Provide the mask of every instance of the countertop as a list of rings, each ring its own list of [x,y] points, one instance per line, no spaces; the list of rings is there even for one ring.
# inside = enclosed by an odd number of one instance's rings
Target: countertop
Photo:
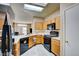
[[[51,39],[55,39],[60,40],[60,37],[51,37]]]
[[[32,34],[24,35],[20,35],[12,36],[13,39],[14,37],[14,44],[18,42],[21,38],[29,37],[35,35],[45,35],[41,33],[38,34]]]

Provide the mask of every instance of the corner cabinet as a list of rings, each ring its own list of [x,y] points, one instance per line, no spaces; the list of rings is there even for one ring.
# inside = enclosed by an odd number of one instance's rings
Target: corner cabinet
[[[39,35],[36,36],[37,40],[36,38],[36,44],[44,44],[44,36],[40,35]]]
[[[30,48],[35,45],[40,44],[44,44],[44,36],[40,35],[33,35],[35,36],[30,36],[29,39],[29,43],[28,44],[29,48]],[[34,40],[34,38],[35,38],[35,39]]]

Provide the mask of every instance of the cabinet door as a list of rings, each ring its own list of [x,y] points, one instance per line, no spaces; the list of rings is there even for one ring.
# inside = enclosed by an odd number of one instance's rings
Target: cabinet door
[[[60,16],[58,16],[54,19],[57,19],[55,21],[56,25],[56,29],[60,29]]]
[[[37,38],[37,42],[35,43],[39,44],[43,44],[44,43],[44,39],[42,35],[37,35],[36,38]]]
[[[43,22],[36,22],[35,25],[35,29],[38,30],[42,30],[43,28]]]
[[[41,42],[41,38],[38,36],[36,36],[36,44],[40,44]]]
[[[46,30],[47,30],[47,22],[46,20],[43,24],[43,29]]]
[[[52,39],[51,42],[51,50],[54,54],[59,55],[60,55],[60,41],[57,39]]]
[[[51,21],[53,20],[49,19],[47,20],[47,24],[49,24],[53,22]]]
[[[33,38],[36,36],[30,36],[29,38],[28,47],[30,48],[35,45],[35,41],[34,43]]]
[[[20,41],[16,42],[18,43],[13,44],[12,54],[15,56],[19,56],[20,54]]]
[[[53,18],[51,22],[54,23],[55,23],[56,19],[54,17],[54,20]]]
[[[4,22],[3,19],[0,18],[0,29],[4,28],[3,27]]]

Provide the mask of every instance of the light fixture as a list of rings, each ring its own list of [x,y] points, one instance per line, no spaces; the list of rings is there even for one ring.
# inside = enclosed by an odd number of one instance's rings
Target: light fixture
[[[28,4],[24,4],[24,9],[26,9],[34,11],[40,12],[45,8],[38,6]]]
[[[33,3],[33,4],[45,7],[48,3]]]

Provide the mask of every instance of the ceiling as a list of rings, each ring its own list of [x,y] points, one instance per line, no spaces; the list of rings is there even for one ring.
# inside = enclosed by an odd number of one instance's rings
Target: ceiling
[[[41,13],[39,13],[38,17],[46,17],[50,15],[56,11],[60,9],[60,4],[58,3],[49,3],[44,9]]]
[[[13,3],[11,4],[10,4],[12,9],[13,9],[15,15],[15,19],[20,20],[24,20],[22,21],[26,20],[30,20],[29,21],[33,20],[33,17],[40,17],[44,18],[50,15],[56,11],[60,9],[60,4],[58,3],[49,3],[45,6],[44,7],[43,11],[39,12],[37,12],[29,10],[25,10],[24,7],[24,3]],[[32,2],[31,4],[33,4]],[[37,3],[36,2],[36,4],[37,4]],[[38,3],[38,5],[39,5],[39,4]],[[43,5],[43,4],[42,3],[42,5]]]
[[[27,4],[38,6],[39,8],[39,6],[44,8],[41,12],[40,11],[38,15],[34,15],[34,17],[44,17],[44,18],[48,16],[54,12],[60,9],[60,4],[58,3],[29,3]],[[32,11],[31,9],[30,11]]]

